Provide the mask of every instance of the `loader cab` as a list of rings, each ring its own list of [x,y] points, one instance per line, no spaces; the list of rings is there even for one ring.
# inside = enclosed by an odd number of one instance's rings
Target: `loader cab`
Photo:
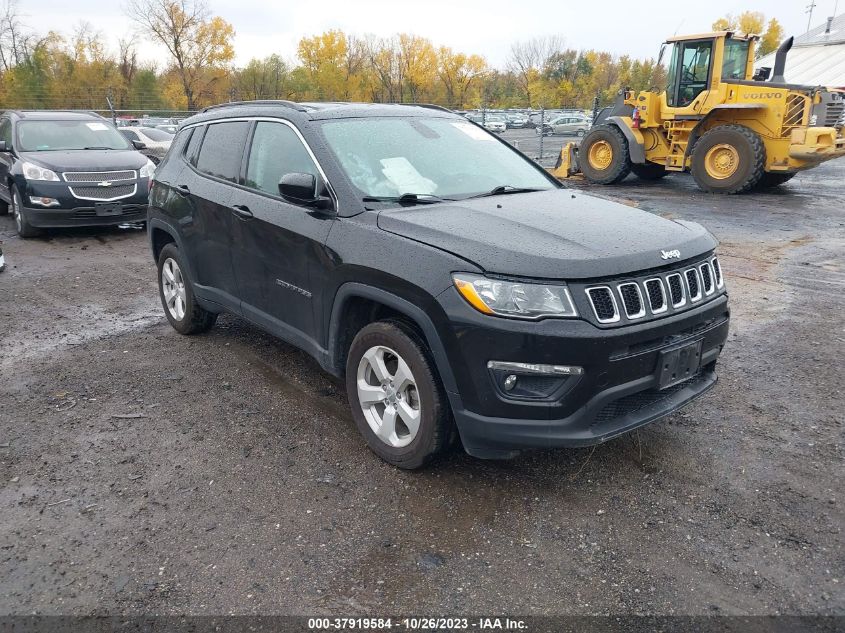
[[[742,81],[750,78],[753,67],[754,43],[757,36],[737,36],[730,32],[717,32],[701,35],[670,39],[665,43],[671,47],[667,77],[666,102],[669,107],[678,108],[688,108],[702,92],[715,88],[719,82]]]

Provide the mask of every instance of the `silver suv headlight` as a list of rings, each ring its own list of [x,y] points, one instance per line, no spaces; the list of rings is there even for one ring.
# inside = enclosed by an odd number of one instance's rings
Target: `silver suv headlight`
[[[469,274],[457,273],[453,275],[453,281],[458,291],[471,306],[485,314],[530,319],[537,319],[543,317],[572,318],[579,316],[567,287],[560,284],[552,285],[507,281]]]

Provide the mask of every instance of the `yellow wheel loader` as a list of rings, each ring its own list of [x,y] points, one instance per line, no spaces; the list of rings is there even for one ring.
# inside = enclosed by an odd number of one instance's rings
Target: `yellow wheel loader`
[[[773,75],[769,81],[770,68],[753,72],[757,36],[724,32],[670,38],[661,49],[661,59],[667,46],[671,47],[667,89],[660,91],[621,91],[614,105],[601,111],[578,147],[573,142],[565,145],[551,174],[563,179],[581,173],[592,183],[613,184],[621,181],[631,172],[646,180],[657,180],[672,172],[690,171],[701,190],[729,194],[782,184],[799,172],[845,154],[845,91],[785,83],[783,75],[787,53],[793,44],[790,37],[777,51]]]

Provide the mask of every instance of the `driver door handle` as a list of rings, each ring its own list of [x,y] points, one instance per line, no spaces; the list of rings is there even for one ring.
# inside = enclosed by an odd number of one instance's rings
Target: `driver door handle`
[[[248,207],[244,205],[233,205],[231,208],[234,214],[241,219],[247,220],[253,218],[254,214],[250,211]]]

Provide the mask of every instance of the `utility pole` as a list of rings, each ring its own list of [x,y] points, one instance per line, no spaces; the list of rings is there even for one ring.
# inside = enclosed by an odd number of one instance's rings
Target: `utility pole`
[[[807,31],[809,31],[811,27],[812,16],[814,8],[817,6],[815,1],[811,0],[810,4],[806,6],[806,11],[809,15],[808,20]]]

